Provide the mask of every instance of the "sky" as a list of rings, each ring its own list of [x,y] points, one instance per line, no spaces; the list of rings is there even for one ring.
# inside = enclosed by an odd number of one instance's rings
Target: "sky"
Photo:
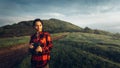
[[[112,32],[116,33],[118,32],[120,33],[120,0],[0,0],[0,27],[6,25],[21,22],[19,21],[24,21],[33,20],[37,18],[43,19],[47,19],[54,18],[69,22],[73,23],[74,24],[83,28],[88,27],[92,28],[93,29],[98,29]]]

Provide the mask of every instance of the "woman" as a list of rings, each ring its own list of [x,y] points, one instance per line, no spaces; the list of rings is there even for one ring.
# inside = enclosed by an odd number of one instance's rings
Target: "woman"
[[[42,20],[38,19],[35,19],[33,22],[33,27],[34,27],[36,31],[35,34],[34,34],[31,36],[29,48],[32,55],[31,58],[31,67],[34,68],[49,68],[50,53],[51,50],[53,45],[52,46],[52,41],[49,33],[48,32],[44,32],[43,29],[43,24]]]

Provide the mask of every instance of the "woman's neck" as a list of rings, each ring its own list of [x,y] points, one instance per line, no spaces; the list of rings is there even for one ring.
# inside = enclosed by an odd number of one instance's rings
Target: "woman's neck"
[[[37,33],[41,33],[43,31],[37,31]]]
[[[36,33],[37,39],[41,33],[42,35],[42,31],[37,31]]]

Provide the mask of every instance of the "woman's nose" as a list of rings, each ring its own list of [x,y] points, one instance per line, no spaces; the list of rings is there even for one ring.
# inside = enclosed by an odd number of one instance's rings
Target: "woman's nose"
[[[40,28],[39,25],[38,28]]]

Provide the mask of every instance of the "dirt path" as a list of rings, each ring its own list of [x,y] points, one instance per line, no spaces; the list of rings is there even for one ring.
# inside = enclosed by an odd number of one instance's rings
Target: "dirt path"
[[[14,66],[20,62],[20,60],[21,62],[23,58],[27,55],[28,55],[28,44],[21,44],[23,45],[19,45],[9,48],[5,48],[0,50],[0,68],[14,68]],[[60,35],[62,36],[53,37],[53,40],[57,40],[65,37],[67,35]]]
[[[27,44],[22,44],[24,45],[19,45],[12,48],[8,48],[3,50],[2,48],[2,52],[0,49],[0,68],[13,68],[13,66],[23,59],[26,55],[27,53],[27,47],[28,49]]]

